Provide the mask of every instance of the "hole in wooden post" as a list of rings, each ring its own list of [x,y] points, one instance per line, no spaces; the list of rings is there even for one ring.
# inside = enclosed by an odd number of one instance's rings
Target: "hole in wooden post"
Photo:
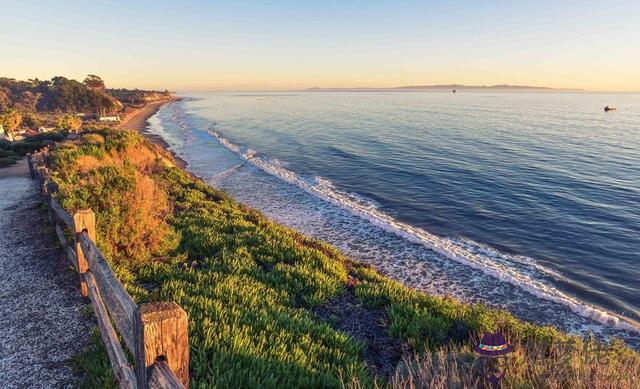
[[[135,335],[135,344],[136,372],[138,387],[146,387],[148,378],[147,376],[148,368],[157,361],[164,360],[178,380],[187,388],[189,383],[189,354],[188,331],[188,321],[186,312],[176,304],[172,302],[155,302],[140,305],[136,311],[134,327]]]

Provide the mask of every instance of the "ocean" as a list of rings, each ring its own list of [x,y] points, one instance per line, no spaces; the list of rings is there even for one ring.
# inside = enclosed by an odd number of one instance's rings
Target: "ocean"
[[[365,92],[183,93],[183,100],[166,105],[151,119],[147,131],[163,138],[177,155],[186,161],[191,172],[279,222],[333,244],[350,257],[371,264],[384,273],[408,285],[432,293],[508,309],[519,317],[580,334],[591,332],[601,337],[618,336],[636,347],[640,346],[640,94],[471,92]],[[618,106],[617,111],[603,112],[604,105]]]

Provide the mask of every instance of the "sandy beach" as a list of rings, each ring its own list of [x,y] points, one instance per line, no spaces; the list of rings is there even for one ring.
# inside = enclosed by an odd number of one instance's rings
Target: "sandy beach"
[[[177,166],[183,169],[187,166],[186,162],[181,159],[169,150],[168,145],[162,138],[146,131],[148,124],[148,119],[156,113],[163,105],[180,100],[178,99],[171,99],[169,100],[163,100],[150,103],[130,113],[118,126],[119,129],[129,129],[139,131],[144,137],[157,146],[167,154],[171,156]]]
[[[124,118],[122,122],[118,126],[118,128],[123,129],[131,129],[141,131],[145,129],[147,125],[147,119],[155,114],[159,109],[163,105],[170,102],[175,101],[175,98],[170,100],[163,100],[150,103],[138,109],[133,111]]]

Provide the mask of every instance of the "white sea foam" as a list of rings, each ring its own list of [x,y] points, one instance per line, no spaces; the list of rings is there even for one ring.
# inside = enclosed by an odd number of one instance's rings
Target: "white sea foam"
[[[234,172],[236,171],[246,163],[246,161],[243,162],[216,174],[212,177],[209,179],[208,183],[211,185],[215,185],[217,182],[230,175]]]
[[[215,131],[210,129],[210,134],[216,137],[220,144],[241,157],[247,162],[266,172],[300,188],[324,200],[341,207],[383,229],[399,236],[413,243],[420,244],[447,258],[481,271],[488,275],[516,286],[540,298],[567,306],[576,314],[619,329],[640,333],[640,325],[627,319],[577,300],[554,287],[545,278],[564,279],[561,274],[544,266],[531,258],[506,254],[491,248],[466,239],[441,237],[399,221],[379,210],[375,203],[357,195],[338,191],[331,182],[320,177],[304,178],[285,168],[282,162],[261,157],[254,150],[246,150],[225,138]],[[240,165],[230,169],[237,169]]]

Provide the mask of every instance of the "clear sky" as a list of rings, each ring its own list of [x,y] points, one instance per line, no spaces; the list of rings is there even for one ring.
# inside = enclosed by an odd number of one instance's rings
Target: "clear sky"
[[[286,89],[314,87],[375,87],[426,84],[511,84],[640,92],[640,1],[545,1],[351,1],[347,0],[295,1],[90,1],[0,1],[0,76],[19,78],[47,78],[58,75],[79,79],[90,73],[102,76],[109,86],[193,90]]]

